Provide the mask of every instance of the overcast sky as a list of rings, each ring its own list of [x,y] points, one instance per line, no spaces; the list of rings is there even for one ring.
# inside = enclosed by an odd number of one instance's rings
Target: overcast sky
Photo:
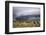
[[[24,15],[40,15],[40,8],[36,8],[28,7],[13,7],[13,14],[14,16],[13,17]]]

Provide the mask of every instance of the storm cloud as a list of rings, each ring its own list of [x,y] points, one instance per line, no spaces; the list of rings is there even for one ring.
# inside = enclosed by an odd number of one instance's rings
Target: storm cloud
[[[40,15],[40,8],[28,7],[13,7],[13,18],[26,15]]]

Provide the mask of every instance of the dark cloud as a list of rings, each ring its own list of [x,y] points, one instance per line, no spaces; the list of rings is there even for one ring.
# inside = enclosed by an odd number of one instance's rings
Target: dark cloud
[[[28,7],[13,7],[13,18],[14,18],[24,15],[22,16],[27,15],[40,15],[40,8],[36,8]]]

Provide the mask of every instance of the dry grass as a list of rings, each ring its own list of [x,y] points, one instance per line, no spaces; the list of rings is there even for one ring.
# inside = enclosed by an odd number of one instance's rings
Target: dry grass
[[[17,28],[24,27],[40,27],[40,20],[26,20],[22,21],[16,20],[17,21],[13,21],[13,28]]]

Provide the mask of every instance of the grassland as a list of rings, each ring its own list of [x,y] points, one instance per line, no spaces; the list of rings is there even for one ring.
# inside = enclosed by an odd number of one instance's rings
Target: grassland
[[[15,20],[17,21],[13,21],[13,28],[17,28],[28,27],[40,27],[40,20]]]

